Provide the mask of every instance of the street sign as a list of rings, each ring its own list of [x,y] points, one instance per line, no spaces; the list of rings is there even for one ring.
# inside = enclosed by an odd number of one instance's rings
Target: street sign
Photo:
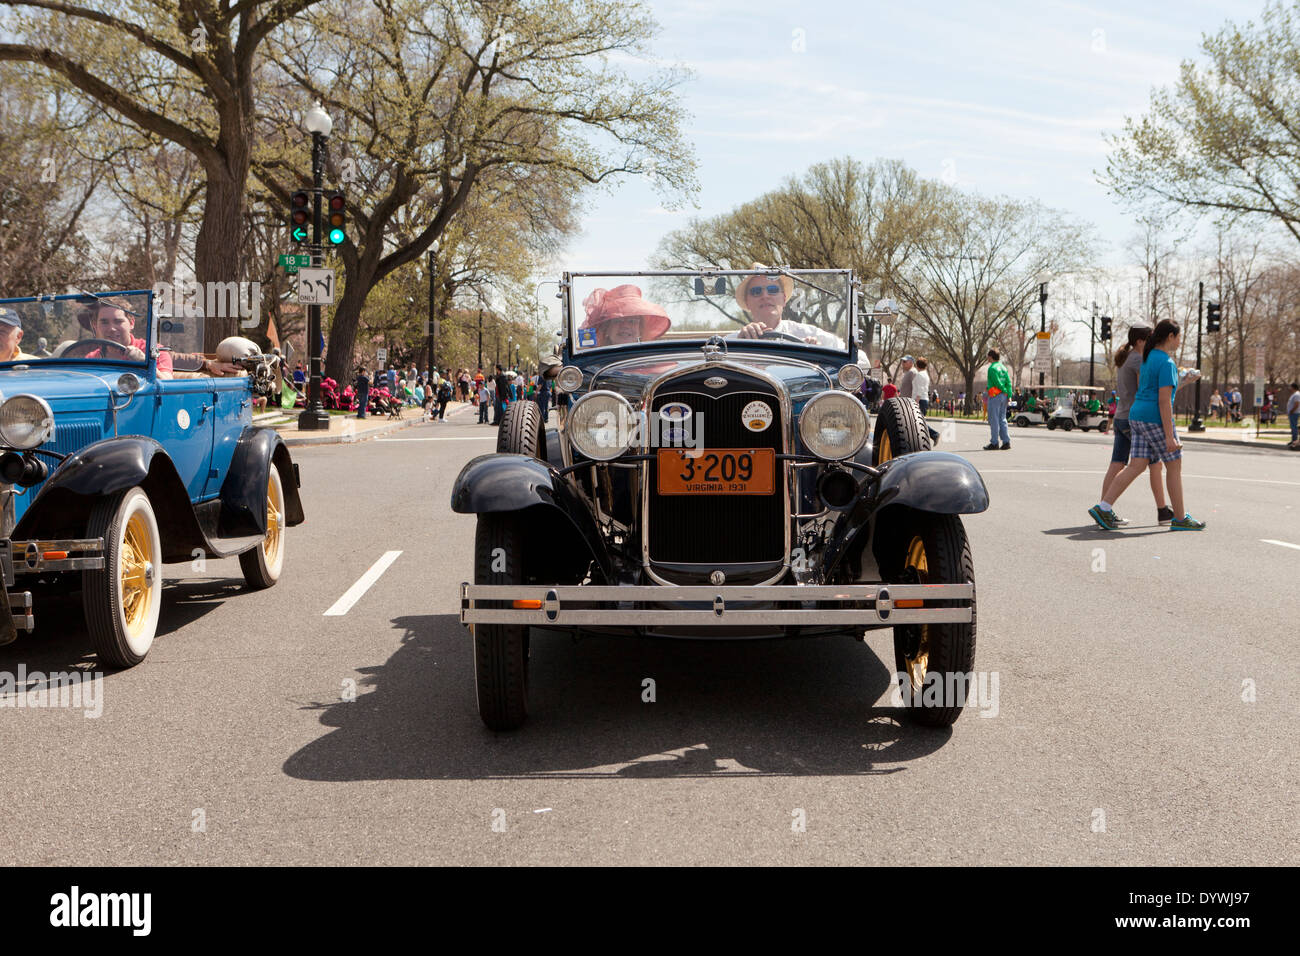
[[[1034,359],[1033,368],[1034,372],[1051,373],[1051,363],[1050,340],[1051,333],[1047,332],[1036,333],[1037,349]]]
[[[1255,367],[1254,376],[1257,380],[1262,380],[1265,376],[1265,347],[1257,344],[1255,352]]]
[[[298,300],[300,304],[315,305],[332,305],[334,301],[334,271],[330,269],[307,268],[299,270],[298,277]]]
[[[1254,390],[1253,405],[1256,407],[1262,407],[1264,403],[1265,388],[1266,384],[1263,374],[1257,372],[1254,385]]]
[[[300,268],[311,266],[311,254],[306,253],[302,254],[279,254],[279,265],[285,269],[286,274],[292,274],[297,273]]]
[[[378,348],[376,353],[377,363],[381,366],[387,363],[388,352],[386,348]]]

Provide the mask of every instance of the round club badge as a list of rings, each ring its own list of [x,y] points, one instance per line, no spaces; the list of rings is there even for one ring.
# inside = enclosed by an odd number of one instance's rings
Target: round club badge
[[[766,430],[773,420],[773,414],[770,408],[764,401],[753,401],[746,405],[741,414],[742,424],[749,430],[755,432]]]

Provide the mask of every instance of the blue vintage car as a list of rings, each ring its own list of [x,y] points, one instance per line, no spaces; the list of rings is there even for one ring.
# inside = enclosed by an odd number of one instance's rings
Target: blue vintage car
[[[0,300],[0,558],[8,600],[0,603],[0,645],[35,627],[34,593],[42,603],[62,593],[79,592],[91,645],[104,665],[126,667],[142,662],[154,640],[161,604],[164,564],[237,556],[247,584],[255,589],[272,586],[281,574],[285,553],[284,528],[303,522],[297,468],[276,431],[251,425],[254,391],[271,392],[277,356],[261,356],[247,339],[227,339],[217,357],[202,355],[203,317],[158,317],[149,290]]]
[[[796,270],[758,266],[753,269],[564,274],[560,282],[563,328],[556,385],[563,401],[555,427],[547,427],[535,402],[513,402],[501,423],[497,452],[470,460],[453,486],[452,508],[477,516],[474,581],[463,586],[461,620],[472,628],[479,712],[490,729],[513,730],[526,720],[529,630],[593,631],[653,638],[754,639],[852,635],[892,627],[900,694],[909,713],[922,724],[947,725],[958,719],[973,666],[976,618],[974,565],[960,516],[986,510],[988,494],[976,469],[961,457],[932,449],[929,430],[911,399],[889,399],[872,421],[857,392],[865,376],[858,362],[859,284],[848,270]]]

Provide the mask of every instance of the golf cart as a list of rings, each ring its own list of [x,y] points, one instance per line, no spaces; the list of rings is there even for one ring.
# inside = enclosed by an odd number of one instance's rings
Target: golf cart
[[[1012,415],[1012,422],[1019,427],[1028,427],[1032,425],[1048,424],[1051,404],[1041,395],[1036,395],[1033,391],[1026,393],[1024,399],[1015,406]]]
[[[1051,430],[1059,427],[1068,432],[1077,426],[1084,431],[1093,428],[1102,433],[1109,429],[1110,420],[1104,406],[1098,411],[1090,411],[1086,404],[1094,398],[1100,399],[1104,389],[1096,386],[1062,386],[1046,389],[1047,396],[1054,404],[1046,426]]]

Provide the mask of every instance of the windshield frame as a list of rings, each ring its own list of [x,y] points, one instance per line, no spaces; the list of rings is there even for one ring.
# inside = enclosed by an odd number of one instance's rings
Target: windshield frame
[[[595,354],[607,354],[612,350],[640,349],[647,346],[664,347],[689,347],[698,343],[704,343],[715,336],[725,336],[728,348],[739,344],[745,347],[756,345],[762,348],[781,346],[841,356],[853,356],[857,342],[858,283],[851,269],[791,269],[783,267],[766,267],[761,269],[728,269],[589,271],[563,272],[560,280],[562,324],[564,339],[564,351],[573,359]],[[832,276],[845,283],[848,301],[845,345],[843,349],[784,340],[737,339],[729,335],[735,330],[723,328],[689,337],[678,337],[631,343],[578,347],[577,328],[582,312],[574,303],[575,279],[600,278],[700,278],[711,280],[721,277],[764,275],[789,275],[798,283],[827,292],[815,283],[814,276]]]
[[[17,359],[0,361],[0,370],[11,370],[17,367],[32,369],[62,364],[138,368],[145,367],[147,376],[152,377],[156,367],[156,357],[154,344],[157,340],[156,322],[157,318],[154,306],[154,294],[152,289],[96,292],[83,291],[63,294],[0,298],[0,307],[66,301],[87,305],[93,300],[115,297],[143,297],[146,303],[144,332],[145,348],[145,359],[141,361],[124,357],[118,358],[99,357],[91,358],[85,356],[68,358],[53,355],[31,359]]]

